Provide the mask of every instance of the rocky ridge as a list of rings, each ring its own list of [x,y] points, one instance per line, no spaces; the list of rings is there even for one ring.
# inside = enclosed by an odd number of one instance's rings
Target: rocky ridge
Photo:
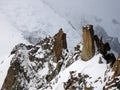
[[[108,43],[104,43],[102,39],[95,35],[94,34],[93,26],[92,25],[88,25],[88,26],[83,27],[83,44],[81,43],[75,47],[73,52],[71,53],[67,50],[67,46],[66,33],[65,34],[61,28],[58,33],[55,36],[51,37],[50,36],[43,39],[35,45],[28,45],[22,44],[22,43],[15,46],[11,52],[12,55],[14,55],[11,61],[11,65],[10,66],[5,80],[2,87],[2,90],[52,90],[53,88],[53,84],[57,83],[59,78],[59,73],[63,71],[70,66],[70,65],[78,60],[89,61],[96,55],[100,53],[103,56],[99,58],[99,64],[103,64],[105,59],[106,61],[107,68],[104,75],[104,79],[103,81],[101,77],[98,77],[94,83],[98,82],[102,82],[103,86],[103,90],[108,90],[112,88],[118,89],[119,90],[120,88],[120,78],[119,63],[120,57],[118,57],[117,61],[113,53],[107,52],[110,51],[110,47]],[[79,73],[75,71],[70,71],[69,78],[66,82],[62,83],[65,90],[94,90],[94,87],[92,82],[89,86],[87,85],[88,81],[93,77],[91,77],[87,74],[86,74],[79,72]],[[82,49],[80,48],[83,47]],[[113,74],[108,74],[111,73]]]

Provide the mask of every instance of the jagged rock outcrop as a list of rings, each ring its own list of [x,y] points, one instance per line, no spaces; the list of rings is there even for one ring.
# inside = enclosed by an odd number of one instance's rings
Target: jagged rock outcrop
[[[111,68],[114,63],[116,59],[113,53],[109,53],[107,52],[111,50],[109,43],[106,42],[106,43],[103,42],[102,37],[100,38],[96,35],[94,35],[94,33],[93,26],[91,25],[87,25],[89,26],[83,27],[83,47],[81,55],[81,59],[85,61],[89,60],[90,59],[94,56],[96,50],[99,54],[100,52],[103,56],[105,60],[106,58],[107,63],[111,63]],[[96,49],[95,47],[96,45]]]
[[[113,79],[109,79],[106,84],[103,88],[103,90],[120,90],[120,78],[118,77],[117,77]]]
[[[74,49],[73,55],[66,55],[68,54],[64,55],[67,56],[65,58],[67,62],[65,66],[66,68],[76,61],[76,60],[80,59],[81,50],[80,49],[81,44],[77,45]]]
[[[5,90],[3,89],[8,90],[18,90],[22,89],[22,88],[18,86],[16,87],[18,77],[19,79],[18,75],[19,71],[18,73],[19,69],[19,64],[17,62],[13,62],[15,63],[11,64],[11,67],[9,68],[7,76],[6,77],[8,78],[6,78],[2,87],[2,90]],[[16,67],[17,67],[17,68],[16,69]]]
[[[118,77],[116,76],[120,76],[120,54],[117,59],[113,65],[113,68],[112,68],[114,72],[113,78]]]
[[[63,64],[63,61],[60,59],[64,59],[65,57],[66,56],[62,55],[63,51],[63,49],[67,49],[67,47],[66,34],[63,32],[62,27],[57,34],[55,34],[53,38],[54,38],[53,49],[54,60],[53,58],[54,62],[58,63],[56,65],[56,67],[53,72],[50,73],[52,74],[47,75],[46,78],[49,83],[60,71]]]
[[[110,89],[115,90],[120,90],[120,54],[117,59],[113,65],[113,67],[112,68],[108,68],[108,69],[107,71],[108,75],[105,79],[106,84],[105,85],[103,88],[103,90],[112,90]],[[109,74],[109,72],[110,72],[110,73]]]
[[[116,59],[115,55],[112,53],[107,53],[104,57],[103,55],[104,58],[107,62],[107,64],[110,63],[110,66],[113,67],[114,62],[115,64]]]
[[[30,90],[30,88],[33,88],[35,90],[36,90],[40,89],[45,90],[50,87],[51,88],[50,84],[48,84],[55,76],[59,74],[60,70],[65,68],[65,63],[63,59],[64,59],[68,56],[66,56],[67,50],[61,50],[67,48],[66,39],[66,34],[61,30],[60,29],[59,33],[54,36],[55,40],[51,37],[47,37],[43,39],[38,43],[37,44],[32,46],[33,45],[28,45],[22,44],[22,43],[15,46],[11,52],[12,56],[13,55],[7,75],[2,87],[2,90]],[[60,56],[59,59],[59,60],[56,64],[53,64],[55,60],[53,51],[56,53],[55,49],[58,50],[58,54],[56,55]],[[63,52],[59,52],[59,50],[61,51]],[[64,58],[60,58],[61,56]],[[55,46],[56,44],[57,46],[57,47]],[[60,44],[60,46],[58,45]],[[60,43],[59,42],[60,40]]]
[[[27,50],[27,46],[26,48],[25,44],[19,44],[16,46],[15,47],[12,52],[11,54],[15,54],[15,55],[12,59],[11,64],[10,62],[10,67],[7,74],[6,78],[2,87],[2,90],[20,90],[24,88],[25,87],[21,85],[20,82],[21,80],[22,82],[21,77],[23,74],[26,78],[26,81],[29,82],[29,79],[27,77],[26,72],[24,72],[24,67],[22,66],[21,65],[24,59],[25,59],[24,55],[25,56],[24,54],[26,53],[22,54],[22,52],[20,52],[18,53],[19,50]]]
[[[104,57],[107,53],[107,51],[110,51],[111,47],[110,49],[109,43],[103,43],[102,37],[99,39],[97,35],[94,35],[94,39],[96,43],[97,49],[97,51],[103,55]]]
[[[54,36],[54,41],[55,39],[54,44],[53,51],[55,59],[55,62],[59,62],[57,61],[61,59],[60,58],[62,55],[62,49],[67,49],[66,35],[61,28],[58,33]]]
[[[83,27],[83,47],[81,55],[81,59],[85,61],[87,61],[93,57],[95,53],[94,39],[94,33],[93,26],[91,25],[87,25],[89,26]]]
[[[65,90],[91,90],[95,89],[91,86],[88,87],[87,84],[86,80],[90,78],[87,74],[85,75],[80,74],[82,73],[78,73],[78,75],[74,75],[77,73],[74,71],[70,71],[69,74],[70,72],[70,77],[66,83],[65,81],[63,86]]]
[[[119,54],[120,52],[120,43],[118,38],[116,37],[109,36],[103,27],[99,25],[95,26],[94,30],[95,28],[95,34],[100,37],[102,37],[102,38],[104,42],[104,43],[108,42],[112,50]]]
[[[41,88],[45,88],[47,85],[47,80],[45,79],[46,75],[48,75],[55,70],[56,66],[55,68],[51,63],[53,63],[53,51],[52,53],[53,39],[51,37],[41,40],[37,45],[31,46],[32,45],[19,44],[14,47],[11,53],[12,55],[13,53],[13,57],[10,64],[10,68],[9,69],[5,80],[2,87],[2,90],[30,90],[31,87],[36,90],[40,89]],[[46,73],[45,73],[41,75],[42,74],[39,74],[44,72],[41,70],[46,70]],[[48,64],[51,64],[51,66],[47,67]]]
[[[97,50],[97,52],[102,54],[104,58],[107,62],[107,63],[111,63],[111,68],[116,60],[115,55],[113,53],[109,53],[107,52],[111,50],[109,43],[103,43],[102,37],[100,38],[96,35],[94,35],[94,39],[96,44]]]

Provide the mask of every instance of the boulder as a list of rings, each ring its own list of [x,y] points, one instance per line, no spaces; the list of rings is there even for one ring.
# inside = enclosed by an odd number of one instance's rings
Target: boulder
[[[60,58],[62,55],[62,49],[67,49],[66,35],[61,28],[58,33],[54,36],[54,41],[55,39],[54,43],[53,52],[55,58],[55,62],[59,62],[57,61],[61,59]]]
[[[94,33],[93,26],[91,25],[87,25],[89,26],[83,27],[83,37],[82,35],[83,39],[83,46],[81,56],[82,60],[87,61],[93,57],[95,53],[94,39]]]

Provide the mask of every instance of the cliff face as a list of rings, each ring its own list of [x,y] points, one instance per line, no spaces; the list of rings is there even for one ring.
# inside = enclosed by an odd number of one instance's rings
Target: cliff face
[[[19,77],[18,78],[19,71],[18,73],[19,69],[16,67],[19,67],[20,64],[16,62],[15,61],[12,65],[11,63],[11,66],[8,71],[8,73],[6,77],[7,77],[4,82],[3,87],[2,85],[2,90],[5,90],[3,89],[8,90],[15,90],[15,86],[17,85],[14,85],[18,82],[16,82]],[[22,88],[18,88],[16,89],[20,89]]]
[[[61,28],[58,33],[54,36],[54,41],[55,39],[54,44],[53,51],[55,59],[55,62],[58,62],[58,59],[59,61],[62,55],[62,51],[63,49],[67,49],[66,35]]]
[[[83,47],[81,55],[81,59],[85,61],[88,61],[89,60],[94,56],[95,52],[94,39],[94,35],[93,26],[92,25],[88,25],[90,26],[83,27]]]
[[[106,58],[107,63],[111,63],[111,67],[113,65],[116,59],[113,53],[111,53],[107,52],[111,50],[109,43],[104,43],[101,36],[99,39],[98,35],[94,35],[93,25],[92,27],[92,25],[88,25],[88,26],[83,27],[83,46],[81,55],[81,59],[84,61],[88,61],[89,60],[94,56],[96,52],[99,53],[101,53],[103,56],[105,60]]]

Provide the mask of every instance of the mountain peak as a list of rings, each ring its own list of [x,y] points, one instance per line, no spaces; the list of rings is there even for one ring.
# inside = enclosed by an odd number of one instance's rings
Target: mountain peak
[[[90,59],[94,56],[95,52],[94,39],[94,33],[93,26],[91,25],[87,25],[89,26],[83,27],[83,47],[81,56],[82,60],[86,61]]]
[[[55,39],[54,44],[53,51],[55,59],[56,59],[55,62],[59,62],[57,61],[61,59],[60,58],[62,55],[62,51],[63,49],[67,49],[66,35],[63,31],[62,28],[61,28],[58,33],[54,35],[54,41]]]

